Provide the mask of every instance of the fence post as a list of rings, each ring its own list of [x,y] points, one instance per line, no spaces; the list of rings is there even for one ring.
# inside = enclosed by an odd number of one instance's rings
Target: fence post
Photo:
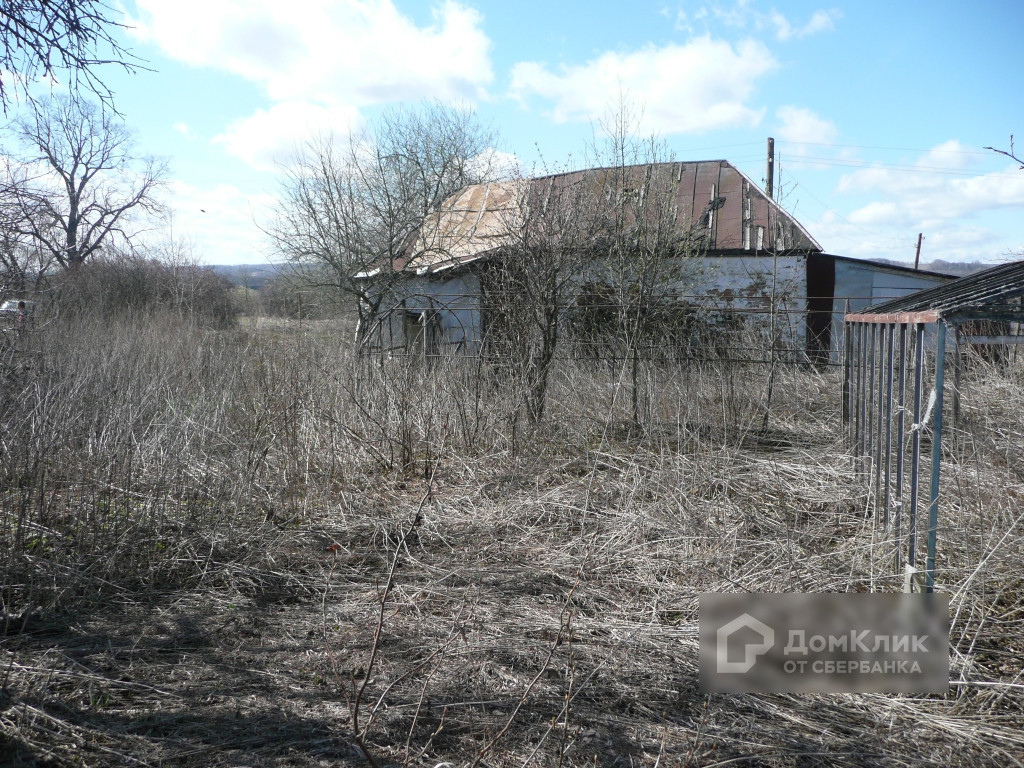
[[[941,465],[941,444],[943,421],[943,398],[946,327],[944,322],[940,320],[937,324],[937,341],[935,387],[936,394],[932,451],[932,465],[930,495],[926,571],[926,592],[933,592],[937,538],[939,481]]]

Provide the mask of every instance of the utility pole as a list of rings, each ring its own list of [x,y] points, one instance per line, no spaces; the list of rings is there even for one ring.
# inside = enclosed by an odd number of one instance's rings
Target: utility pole
[[[774,199],[773,189],[774,187],[774,165],[775,161],[774,144],[774,138],[770,137],[767,140],[767,160],[766,183],[765,191],[769,199]]]
[[[917,270],[919,269],[919,263],[922,243],[923,237],[923,233],[919,233],[916,250],[914,269]]]

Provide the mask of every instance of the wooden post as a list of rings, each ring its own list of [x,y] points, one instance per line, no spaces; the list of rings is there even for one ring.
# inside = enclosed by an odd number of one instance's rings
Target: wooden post
[[[916,250],[914,269],[917,270],[919,269],[919,263],[922,243],[923,237],[923,233],[919,233]]]
[[[774,138],[770,137],[767,140],[767,158],[766,185],[765,189],[767,197],[774,200],[773,187],[774,189]]]

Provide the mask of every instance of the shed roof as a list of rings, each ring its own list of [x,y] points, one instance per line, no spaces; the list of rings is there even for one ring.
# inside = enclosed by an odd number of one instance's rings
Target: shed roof
[[[425,221],[398,268],[422,273],[439,271],[478,260],[512,243],[514,229],[524,223],[524,211],[531,201],[544,201],[555,191],[576,186],[592,190],[631,192],[643,196],[650,190],[668,190],[679,230],[687,229],[714,209],[708,244],[711,253],[756,248],[760,227],[762,250],[780,249],[820,252],[822,248],[796,219],[787,213],[743,173],[724,160],[636,165],[623,168],[597,168],[535,178],[470,186],[448,199],[438,212]]]
[[[907,313],[933,313],[936,318],[979,313],[1019,315],[1022,309],[1020,300],[1024,295],[1024,261],[1015,261],[988,269],[957,279],[945,284],[871,306],[857,316],[902,314]]]

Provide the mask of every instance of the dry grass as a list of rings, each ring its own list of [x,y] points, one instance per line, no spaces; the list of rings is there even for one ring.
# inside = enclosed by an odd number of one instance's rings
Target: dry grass
[[[840,440],[838,376],[785,368],[777,381],[770,432],[760,432],[764,370],[691,366],[647,371],[644,431],[633,430],[617,370],[569,363],[554,375],[548,421],[539,427],[520,420],[515,382],[496,380],[471,360],[428,366],[354,360],[331,329],[276,327],[217,334],[164,318],[145,317],[116,326],[42,327],[18,363],[4,369],[0,515],[3,617],[0,645],[0,762],[13,765],[295,766],[368,764],[355,736],[379,766],[766,765],[1010,765],[1024,763],[1024,582],[1020,573],[1024,383],[1019,369],[976,368],[965,384],[965,423],[949,444],[938,582],[952,596],[952,687],[945,697],[702,695],[697,689],[697,594],[708,591],[860,591],[896,588],[891,544],[863,513],[868,500]]]

